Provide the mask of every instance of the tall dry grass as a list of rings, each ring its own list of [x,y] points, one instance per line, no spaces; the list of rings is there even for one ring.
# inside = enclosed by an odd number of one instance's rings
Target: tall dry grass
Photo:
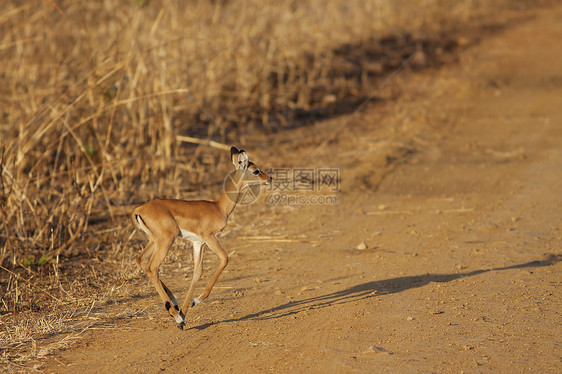
[[[86,1],[38,0],[25,2],[8,0],[0,15],[0,266],[0,313],[31,311],[73,300],[82,293],[61,286],[66,275],[64,265],[76,258],[93,258],[103,249],[113,256],[126,247],[132,230],[127,215],[133,205],[157,195],[179,197],[194,189],[217,186],[222,174],[213,172],[226,158],[221,151],[178,142],[178,136],[183,135],[237,144],[240,134],[253,130],[280,131],[306,120],[356,107],[371,91],[379,78],[400,64],[413,50],[432,45],[428,41],[437,40],[433,52],[440,52],[438,40],[451,31],[478,24],[497,11],[527,2],[508,0],[423,0],[415,2],[403,0],[218,1],[124,1],[120,0]],[[47,275],[47,283],[34,284]]]
[[[468,22],[490,10],[489,1],[459,1],[427,0],[414,3],[407,1],[310,1],[306,2],[256,1],[235,2],[227,1],[53,1],[38,0],[29,2],[12,1],[7,4],[0,19],[1,102],[0,189],[1,216],[0,263],[19,265],[29,254],[47,261],[66,251],[86,235],[93,216],[115,223],[122,212],[117,207],[128,206],[153,194],[179,195],[183,187],[202,181],[199,161],[190,159],[194,149],[179,146],[176,135],[191,135],[228,142],[234,141],[238,130],[259,127],[277,129],[291,123],[293,113],[364,96],[369,66],[360,66],[345,54],[360,51],[361,45],[384,36],[436,32]],[[374,74],[385,71],[373,61]]]

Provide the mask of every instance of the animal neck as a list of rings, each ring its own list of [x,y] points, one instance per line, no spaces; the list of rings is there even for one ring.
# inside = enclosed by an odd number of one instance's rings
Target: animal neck
[[[244,187],[243,178],[243,171],[238,170],[233,174],[229,174],[227,177],[227,181],[224,186],[224,192],[216,202],[221,212],[227,220],[235,208],[242,194],[242,191]]]

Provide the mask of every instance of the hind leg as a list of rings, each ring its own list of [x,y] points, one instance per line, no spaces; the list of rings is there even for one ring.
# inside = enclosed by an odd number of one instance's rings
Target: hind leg
[[[172,302],[172,303],[176,310],[179,310],[179,306],[177,301],[173,294],[172,293],[162,281],[160,280],[162,286],[164,290]]]
[[[183,313],[180,314],[177,301],[171,292],[160,279],[159,274],[159,268],[167,254],[175,238],[175,234],[169,234],[168,236],[160,235],[158,240],[155,241],[155,248],[145,270],[146,273],[153,284],[162,300],[165,304],[165,308],[168,312],[175,320],[179,328],[182,329],[185,324]]]
[[[144,255],[148,252],[150,255],[153,249],[154,243],[152,240],[149,240],[149,241],[145,247],[139,255],[137,256],[136,261],[137,265],[142,269],[142,267],[141,262]]]

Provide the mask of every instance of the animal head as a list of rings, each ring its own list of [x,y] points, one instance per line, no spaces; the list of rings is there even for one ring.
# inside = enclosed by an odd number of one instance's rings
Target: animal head
[[[249,182],[248,185],[253,184],[260,184],[267,185],[271,184],[272,178],[258,168],[259,167],[249,160],[247,153],[243,150],[239,150],[235,147],[231,147],[230,153],[232,162],[237,170],[242,171],[245,175],[244,181],[245,180],[249,181],[253,179],[257,182],[253,183]],[[251,177],[253,178],[246,178]]]

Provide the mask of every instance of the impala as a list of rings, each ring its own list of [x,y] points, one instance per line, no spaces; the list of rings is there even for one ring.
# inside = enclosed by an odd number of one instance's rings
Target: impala
[[[238,203],[245,189],[249,186],[262,184],[267,186],[273,180],[250,161],[245,151],[232,147],[230,151],[232,161],[235,167],[235,171],[225,183],[225,191],[219,199],[215,201],[197,200],[193,201],[170,199],[158,199],[152,200],[134,209],[132,213],[132,218],[137,227],[147,235],[148,243],[136,259],[137,264],[147,275],[165,304],[165,308],[176,321],[178,328],[183,329],[188,308],[197,304],[208,297],[215,283],[228,263],[228,256],[217,239],[217,235],[226,227],[228,219]],[[193,249],[194,266],[193,277],[186,298],[180,309],[177,301],[167,286],[159,278],[159,268],[177,236],[192,241]],[[192,299],[196,283],[200,279],[202,272],[202,252],[204,243],[219,257],[220,264],[200,296]],[[144,255],[150,256],[146,266],[142,267],[141,261]]]

